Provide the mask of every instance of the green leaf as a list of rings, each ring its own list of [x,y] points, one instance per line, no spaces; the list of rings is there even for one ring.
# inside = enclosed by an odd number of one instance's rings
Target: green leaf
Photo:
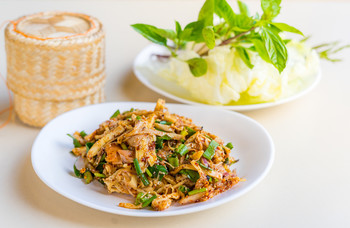
[[[234,147],[233,144],[230,142],[226,144],[226,147],[230,149],[231,151]]]
[[[111,119],[119,115],[120,115],[120,110],[119,109],[115,112],[114,113],[110,118]]]
[[[182,169],[179,173],[186,175],[192,182],[196,182],[199,178],[199,173],[197,171],[185,169]]]
[[[76,176],[76,177],[81,178],[83,178],[83,174],[81,173],[80,172],[77,168],[75,164],[74,163],[73,170],[74,168],[74,172]]]
[[[188,64],[191,72],[193,76],[198,77],[203,76],[207,71],[207,67],[208,69],[207,63],[204,59],[200,58],[193,58],[186,61]]]
[[[182,34],[182,29],[180,23],[177,21],[175,21],[176,30],[177,38],[179,38],[179,40]]]
[[[249,10],[246,4],[238,0],[237,2],[239,7],[240,13],[246,16],[249,16]]]
[[[262,59],[268,63],[271,63],[270,59],[264,44],[260,39],[252,39],[252,43],[253,41],[255,51],[257,52]]]
[[[202,31],[204,27],[204,21],[194,21],[196,22],[192,22],[187,25],[186,26],[183,31],[181,37],[182,40],[187,41],[193,41],[197,43],[202,42],[204,41],[202,33]]]
[[[261,7],[263,11],[262,19],[265,20],[270,21],[274,19],[280,12],[281,6],[280,8],[281,0],[261,0]]]
[[[132,25],[131,25],[134,29],[136,31],[139,33],[147,39],[154,43],[165,46],[167,46],[167,40],[166,38],[161,36],[157,33],[155,31],[156,27],[151,25],[143,24],[134,24]]]
[[[181,185],[181,187],[180,185],[178,189],[183,193],[186,194],[188,193],[190,189],[187,187],[183,185]]]
[[[277,68],[280,73],[282,72],[286,65],[287,59],[288,57],[287,50],[284,43],[280,37],[267,27],[262,27],[260,31],[261,36],[263,41],[270,60],[273,65]]]
[[[186,131],[187,129],[188,135],[189,137],[196,133],[198,131],[196,131],[191,128],[187,126],[185,126]]]
[[[87,135],[85,131],[81,131],[80,134],[81,137],[83,138]]]
[[[247,67],[251,69],[255,66],[251,63],[249,55],[246,49],[242,47],[236,47],[236,49],[238,53],[243,61],[247,66]]]
[[[88,153],[88,152],[93,145],[95,143],[88,142],[85,144],[86,148],[86,153]]]
[[[198,21],[202,21],[204,22],[204,26],[212,26],[213,24],[214,6],[214,0],[206,0],[199,13],[198,17]]]
[[[69,134],[66,134],[73,139],[73,144],[75,148],[80,147],[82,146],[78,140],[76,138]]]
[[[156,149],[161,149],[163,148],[163,144],[164,140],[169,140],[172,138],[167,135],[165,135],[160,137],[157,136],[156,141]]]
[[[241,30],[241,32],[245,32],[250,29],[254,26],[255,22],[252,18],[242,14],[239,14],[235,16],[235,26],[232,28],[237,31]]]
[[[157,27],[153,28],[153,31],[157,33],[159,35],[166,38],[171,40],[175,40],[177,36],[176,35],[175,31],[168,29],[155,28]]]
[[[206,27],[202,30],[202,34],[205,42],[207,46],[209,49],[213,49],[215,46],[215,36],[214,31],[212,26],[208,26]]]
[[[297,29],[296,28],[284,23],[278,23],[272,22],[274,23],[269,23],[275,26],[279,29],[283,31],[294,33],[304,36],[304,34],[300,31]]]
[[[235,22],[235,14],[231,7],[226,1],[227,0],[215,0],[215,4],[214,9],[215,14],[221,18],[222,18],[231,26],[229,27],[233,27],[236,25]]]

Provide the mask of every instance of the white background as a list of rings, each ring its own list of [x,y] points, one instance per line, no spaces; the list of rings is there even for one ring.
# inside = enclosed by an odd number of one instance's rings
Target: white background
[[[263,182],[250,192],[242,197],[219,207],[205,211],[188,215],[164,218],[135,218],[115,215],[97,211],[78,204],[67,199],[50,189],[39,180],[32,168],[30,158],[31,146],[40,129],[28,127],[14,117],[8,125],[0,130],[0,151],[1,155],[0,176],[0,227],[237,227],[350,227],[350,64],[350,50],[346,50],[338,56],[344,60],[336,64],[322,62],[323,78],[315,90],[299,100],[276,107],[243,113],[263,124],[273,137],[276,147],[276,159],[271,171]],[[106,89],[107,101],[154,101],[160,96],[140,84],[131,71],[132,62],[137,53],[149,43],[130,28],[130,24],[141,22],[155,25],[165,28],[173,28],[175,18],[182,24],[195,20],[203,1],[197,0],[164,0],[150,1],[146,0],[116,1],[109,0],[65,1],[9,1],[0,1],[0,21],[11,20],[26,14],[49,10],[61,10],[86,13],[99,18],[106,28],[106,46],[107,82]],[[296,1],[288,0],[283,2],[282,14],[275,20],[289,23],[298,28],[307,35],[312,35],[310,45],[338,40],[350,44],[350,1]],[[0,72],[6,76],[4,44],[4,37],[0,36]],[[8,99],[4,84],[0,81],[0,111],[8,106]],[[248,1],[252,13],[259,9],[259,1]],[[0,124],[6,120],[7,113],[0,116]]]

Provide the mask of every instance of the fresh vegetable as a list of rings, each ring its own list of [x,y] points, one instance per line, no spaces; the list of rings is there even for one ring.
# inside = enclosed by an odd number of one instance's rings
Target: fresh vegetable
[[[148,186],[150,184],[148,180],[144,174],[145,173],[142,173],[139,163],[136,157],[134,160],[133,159],[135,169],[137,174],[140,178],[142,182],[145,186]]]
[[[189,152],[189,151],[186,145],[184,144],[180,144],[175,150],[175,152],[181,154],[179,155],[183,156],[187,153]]]
[[[78,140],[76,138],[69,134],[66,134],[73,139],[73,144],[75,148],[80,147],[82,146]]]
[[[196,189],[189,192],[188,191],[188,195],[191,195],[189,196],[204,192],[208,191],[207,190],[206,188],[202,188],[200,189]]]
[[[120,115],[120,110],[119,109],[109,118],[111,119],[119,115]]]
[[[186,61],[193,76],[197,77],[205,75],[208,69],[207,62],[203,57],[207,55],[209,50],[219,46],[228,46],[232,48],[237,48],[240,57],[249,68],[253,68],[248,52],[248,50],[252,50],[256,52],[267,62],[273,65],[281,73],[286,66],[288,55],[284,40],[280,35],[281,32],[288,32],[303,35],[301,31],[287,24],[273,21],[280,12],[281,0],[261,0],[261,6],[263,13],[261,16],[257,14],[254,16],[249,15],[248,7],[242,2],[238,0],[238,4],[240,12],[234,12],[226,0],[206,0],[199,13],[197,20],[188,24],[182,29],[180,24],[176,21],[176,30],[171,30],[158,28],[152,25],[142,24],[137,24],[131,25],[136,31],[149,40],[154,43],[164,46],[169,49],[173,57],[177,58],[177,51],[185,48],[188,42],[192,42],[199,47],[197,52],[199,57],[192,58]],[[219,23],[214,23],[215,16],[221,19]],[[170,46],[168,41],[172,41],[173,46]]]
[[[215,155],[215,151],[216,149],[219,145],[219,143],[218,143],[214,140],[212,140],[209,145],[208,147],[203,154],[203,158],[204,157],[210,160],[211,160],[214,155]]]

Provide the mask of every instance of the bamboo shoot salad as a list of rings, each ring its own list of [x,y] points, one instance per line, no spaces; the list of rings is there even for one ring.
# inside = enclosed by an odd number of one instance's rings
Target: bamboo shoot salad
[[[84,159],[84,167],[78,168],[74,165],[74,171],[76,176],[83,179],[87,183],[96,180],[103,184],[109,193],[120,193],[132,195],[136,200],[132,203],[119,203],[120,208],[139,209],[150,206],[155,210],[160,211],[169,208],[173,202],[177,202],[181,205],[205,201],[231,188],[242,180],[236,175],[236,171],[231,166],[237,162],[230,154],[233,147],[232,143],[225,144],[219,137],[206,131],[201,127],[194,124],[189,118],[168,112],[164,100],[159,99],[153,111],[133,109],[122,113],[118,110],[107,120],[101,124],[98,129],[89,134],[77,131],[72,135],[74,147],[71,153]]]

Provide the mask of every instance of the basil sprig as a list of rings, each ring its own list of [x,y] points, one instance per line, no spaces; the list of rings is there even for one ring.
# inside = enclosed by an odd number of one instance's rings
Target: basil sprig
[[[237,1],[239,8],[239,13],[234,11],[226,0],[206,0],[199,13],[197,20],[188,24],[182,29],[181,25],[176,21],[174,30],[158,28],[152,25],[144,24],[135,24],[131,25],[135,30],[147,39],[154,43],[164,46],[169,49],[172,57],[177,57],[177,51],[184,48],[189,41],[203,46],[197,51],[200,56],[184,61],[188,64],[190,72],[196,77],[205,75],[208,69],[207,61],[203,57],[207,55],[209,50],[217,46],[222,46],[227,45],[236,49],[240,57],[247,66],[251,69],[255,66],[250,62],[250,52],[255,52],[265,61],[271,64],[281,73],[285,69],[288,56],[286,46],[287,40],[283,40],[280,36],[280,32],[289,32],[304,35],[299,30],[287,24],[273,21],[280,12],[281,6],[281,0],[261,0],[262,15],[251,16],[247,5],[241,1]],[[219,24],[214,24],[214,14],[222,20]]]

